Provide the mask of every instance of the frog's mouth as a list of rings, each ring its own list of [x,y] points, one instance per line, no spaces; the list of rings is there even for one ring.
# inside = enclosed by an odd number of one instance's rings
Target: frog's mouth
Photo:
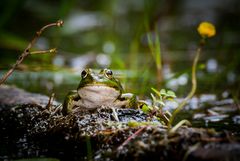
[[[83,85],[85,86],[83,88],[82,86],[80,90],[86,87],[93,88],[93,89],[96,88],[96,90],[101,90],[106,88],[107,89],[111,88],[112,89],[116,91],[119,91],[117,89],[119,88],[113,85],[112,86],[108,84],[94,83],[92,83],[90,84]]]

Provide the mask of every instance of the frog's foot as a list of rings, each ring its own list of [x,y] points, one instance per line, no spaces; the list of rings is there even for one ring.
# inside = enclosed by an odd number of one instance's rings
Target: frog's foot
[[[131,93],[125,93],[121,95],[120,101],[116,101],[115,104],[117,107],[122,107],[131,108],[135,108],[135,109],[139,108],[137,99],[136,95],[135,95]]]

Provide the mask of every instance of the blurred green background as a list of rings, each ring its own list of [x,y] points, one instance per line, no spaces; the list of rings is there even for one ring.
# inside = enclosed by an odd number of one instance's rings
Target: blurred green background
[[[208,21],[214,24],[217,30],[216,36],[209,39],[200,58],[198,69],[198,84],[197,94],[204,93],[213,93],[220,97],[230,97],[239,98],[240,93],[240,43],[239,38],[240,20],[240,0],[200,0],[131,0],[127,1],[119,0],[62,0],[58,1],[36,0],[0,0],[0,69],[1,75],[11,67],[33,37],[36,31],[46,24],[62,19],[64,23],[62,28],[53,27],[44,32],[35,45],[33,50],[43,50],[57,47],[57,54],[33,55],[29,56],[9,78],[6,83],[15,85],[30,91],[50,95],[53,91],[59,100],[63,99],[68,90],[77,88],[80,77],[81,69],[87,68],[100,69],[110,67],[123,84],[126,91],[135,93],[142,98],[149,97],[150,87],[173,89],[180,98],[188,93],[191,86],[190,74],[192,62],[200,39],[196,29],[199,23],[203,21]],[[147,39],[147,34],[151,35],[154,42],[159,37],[161,49],[163,79],[159,82],[155,62],[151,54]]]

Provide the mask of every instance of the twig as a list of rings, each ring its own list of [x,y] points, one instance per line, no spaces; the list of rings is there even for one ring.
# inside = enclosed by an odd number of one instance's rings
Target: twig
[[[58,22],[53,23],[43,26],[40,30],[36,32],[36,34],[32,40],[28,45],[23,52],[19,57],[16,62],[11,69],[8,70],[7,73],[4,74],[0,81],[0,85],[2,85],[6,80],[13,72],[17,67],[25,58],[26,57],[31,54],[35,52],[30,52],[30,50],[35,43],[36,41],[45,29],[46,29],[53,26],[61,27],[63,25],[63,21],[61,20],[56,21]],[[57,50],[50,49],[48,52],[53,53],[51,52],[55,51]],[[44,53],[43,51],[42,53]],[[45,53],[47,53],[46,51]],[[36,52],[35,54],[37,54]]]
[[[57,49],[55,48],[47,50],[34,51],[28,53],[31,55],[40,54],[52,53],[56,53],[57,51]]]
[[[147,129],[145,128],[149,126],[144,126],[139,129],[133,134],[124,141],[117,149],[118,151],[123,149],[124,146],[128,144],[131,140],[132,139],[138,135],[139,133],[145,129]]]
[[[48,105],[47,103],[46,107],[50,112],[50,109],[53,104],[54,99],[55,95],[55,93],[52,93],[50,97],[49,98]]]

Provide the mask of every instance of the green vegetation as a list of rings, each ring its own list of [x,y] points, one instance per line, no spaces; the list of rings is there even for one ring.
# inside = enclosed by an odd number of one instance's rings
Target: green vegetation
[[[142,109],[145,113],[149,114],[150,113],[157,117],[163,124],[168,126],[168,129],[170,133],[171,133],[175,132],[177,128],[181,127],[184,124],[190,125],[190,122],[187,120],[182,120],[175,125],[176,126],[173,126],[174,120],[179,112],[180,112],[183,108],[193,96],[195,94],[197,87],[196,69],[200,54],[205,43],[205,39],[213,36],[216,34],[215,27],[215,26],[210,23],[206,22],[202,22],[198,27],[198,31],[202,38],[200,41],[200,44],[196,52],[192,67],[192,87],[190,91],[186,97],[178,106],[173,112],[172,115],[169,111],[163,112],[163,108],[165,105],[165,100],[169,100],[173,101],[176,96],[174,92],[170,90],[161,89],[160,91],[159,91],[154,88],[152,88],[153,92],[157,95],[157,97],[151,93],[152,101],[153,102],[151,106],[144,105]],[[150,48],[153,49],[152,41],[148,41]],[[158,55],[160,54],[159,50],[156,51],[154,50],[157,54]],[[159,42],[158,45],[160,45]],[[156,47],[159,48],[161,47]]]
[[[158,91],[154,88],[152,88],[152,90],[154,93],[153,95],[151,92],[152,101],[152,105],[150,106],[144,105],[142,108],[143,112],[147,114],[153,115],[155,117],[161,122],[165,125],[167,125],[169,121],[170,116],[171,118],[171,113],[169,111],[163,112],[163,107],[165,106],[165,102],[168,100],[170,101],[174,101],[174,99],[176,96],[174,92],[170,90],[166,91],[168,90],[163,89],[159,91]]]

